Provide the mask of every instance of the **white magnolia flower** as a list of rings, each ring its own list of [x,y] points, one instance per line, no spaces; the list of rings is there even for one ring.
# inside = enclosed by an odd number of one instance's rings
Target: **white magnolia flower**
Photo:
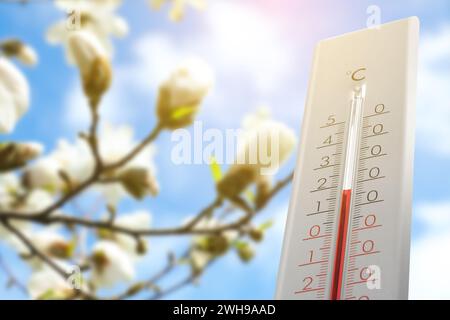
[[[202,250],[196,249],[195,248],[191,250],[189,254],[191,265],[192,268],[195,273],[201,273],[203,270],[207,265],[214,257],[211,253]]]
[[[103,240],[96,243],[92,251],[92,261],[93,265],[92,278],[92,283],[99,287],[109,287],[114,285],[117,283],[129,281],[133,279],[135,275],[135,270],[131,258],[119,245],[114,242],[106,240]]]
[[[206,0],[171,0],[172,4],[169,14],[170,19],[173,21],[179,21],[183,19],[186,7],[187,6],[191,6],[196,9],[201,10],[205,8],[206,4]],[[152,8],[157,10],[161,8],[162,5],[170,0],[148,0],[149,4]]]
[[[105,50],[97,40],[94,35],[88,32],[84,31],[77,31],[70,34],[68,38],[68,49],[71,53],[74,59],[74,63],[78,66],[82,74],[87,74],[91,72],[92,66],[96,59],[101,58],[107,58]]]
[[[74,292],[73,288],[68,280],[66,280],[59,274],[54,270],[48,266],[44,265],[43,267],[34,271],[31,275],[27,285],[27,288],[32,299],[62,299],[70,297]],[[62,262],[56,261],[58,265],[66,270],[70,270],[66,264]]]
[[[62,190],[65,186],[65,183],[61,177],[60,172],[64,171],[73,183],[78,183],[83,181],[89,177],[93,169],[93,162],[89,147],[84,140],[78,139],[75,144],[71,144],[65,140],[60,140],[55,150],[49,155],[40,159],[32,166],[26,170],[24,180],[27,186],[31,188],[39,188],[54,192]]]
[[[26,65],[30,65],[31,66],[37,64],[38,60],[38,56],[34,49],[31,47],[27,45],[22,45],[16,56],[19,61]]]
[[[18,178],[15,174],[5,174],[0,176],[0,210],[14,210],[16,213],[25,215],[45,208],[51,204],[53,200],[50,194],[42,190],[36,190],[30,191],[23,199],[24,190]],[[7,241],[10,245],[19,251],[24,252],[25,248],[20,240],[15,237],[4,227],[0,224],[0,237]],[[25,233],[29,234],[31,231],[31,223],[27,221],[16,220],[10,222],[15,228],[20,230]],[[21,198],[19,202],[18,196]]]
[[[105,164],[110,164],[115,163],[120,160],[132,150],[137,145],[137,141],[134,140],[132,127],[124,126],[113,126],[107,123],[106,122],[100,133],[99,142],[100,150],[100,154]],[[155,146],[150,144],[143,149],[140,153],[124,166],[116,173],[118,174],[132,168],[137,168],[146,169],[151,176],[155,177],[156,173],[156,167],[154,164]],[[123,197],[127,196],[127,192],[121,183],[108,183],[110,184],[97,185],[96,188],[105,198],[108,204],[115,206]]]
[[[30,225],[26,228],[21,228],[21,232],[28,238],[39,251],[43,253],[55,262],[63,260],[60,259],[69,259],[73,252],[72,243],[63,236],[57,232],[57,230],[53,228],[47,228],[37,231],[32,230]],[[20,254],[28,257],[31,253],[29,249],[21,240],[14,236],[10,235],[6,240],[11,247]],[[42,268],[46,264],[39,258],[31,255],[26,261],[32,269],[36,270]],[[19,228],[16,224],[15,228]]]
[[[68,49],[71,53],[76,64],[79,68],[84,91],[86,95],[91,101],[96,103],[99,99],[110,86],[112,78],[112,72],[109,59],[104,49],[93,34],[86,31],[78,31],[72,33],[68,38]],[[95,105],[91,105],[91,107],[98,107]]]
[[[199,235],[193,237],[193,246],[189,253],[190,261],[193,272],[197,273],[201,273],[208,263],[219,255],[226,253],[234,241],[238,239],[239,235],[239,232],[235,230],[230,230],[222,232],[218,235]],[[213,218],[204,218],[197,223],[194,228],[195,229],[199,230],[217,228],[221,222]]]
[[[10,222],[13,227],[19,230],[33,242],[37,247],[50,256],[61,257],[64,250],[69,250],[70,243],[50,229],[45,229],[38,232],[33,231],[31,222],[24,220],[14,220]],[[19,201],[14,197],[10,202],[14,204],[6,208],[12,210],[19,214],[26,214],[46,208],[53,203],[53,198],[49,193],[42,190],[32,190],[23,200]],[[20,253],[26,255],[30,253],[26,245],[6,228],[0,225],[0,237],[10,246]],[[42,264],[41,260],[37,258],[27,260],[31,266],[36,267],[41,266]],[[14,191],[18,193],[23,191]]]
[[[101,130],[99,140],[101,158],[104,159],[105,164],[111,164],[120,160],[132,150],[138,143],[134,138],[133,128],[126,126],[113,126],[107,123],[104,126]],[[123,170],[131,168],[146,168],[150,171],[155,172],[156,170],[153,159],[156,152],[155,146],[151,144],[146,146],[143,150],[124,166]]]
[[[0,210],[7,210],[12,208],[15,204],[17,199],[16,195],[21,194],[23,190],[21,186],[18,177],[14,174],[9,173],[5,174],[0,174]],[[9,241],[11,235],[9,231],[0,223],[0,239],[4,240]],[[22,221],[16,221],[12,223],[14,227],[22,229],[28,225]]]
[[[17,58],[22,63],[29,66],[34,65],[38,62],[38,58],[37,54],[34,49],[30,46],[17,39],[11,39],[5,40],[0,42],[0,50],[5,56]]]
[[[164,4],[168,1],[166,0],[148,0],[148,2],[151,8],[157,10],[159,10],[162,6]]]
[[[11,208],[16,199],[15,195],[22,193],[22,188],[20,182],[16,174],[10,173],[6,173],[4,174],[0,174],[0,210],[6,210]]]
[[[282,163],[288,159],[295,147],[297,140],[295,132],[284,124],[280,122],[270,119],[268,112],[263,109],[261,112],[254,115],[247,116],[243,122],[244,133],[239,138],[238,143],[239,147],[236,159],[237,165],[249,165],[255,168],[262,175],[271,175],[276,173]]]
[[[33,164],[33,166],[27,169],[24,176],[24,181],[28,188],[41,188],[50,191],[54,192],[60,189],[62,185],[58,172],[60,170],[60,166],[55,157],[50,156],[40,159]]]
[[[30,161],[41,155],[44,148],[41,144],[33,142],[18,143],[14,142],[7,142],[5,143],[0,143],[0,171],[5,172],[15,170],[23,167]]]
[[[255,115],[246,117],[243,124],[244,129],[238,140],[238,148],[235,163],[229,169],[222,179],[217,184],[217,190],[222,196],[232,199],[239,195],[250,187],[251,185],[256,184],[257,188],[257,196],[255,200],[258,205],[262,205],[266,199],[267,193],[271,187],[271,181],[274,174],[276,174],[282,163],[286,161],[294,149],[296,142],[296,136],[292,129],[282,123],[270,119],[267,112],[263,111]]]
[[[22,74],[11,62],[4,58],[0,57],[0,133],[8,133],[12,131],[18,121],[28,109],[29,103],[29,89],[28,82]]]
[[[30,235],[30,239],[38,250],[47,255],[51,257],[58,258],[67,258],[69,253],[70,247],[71,246],[70,241],[60,234],[53,229],[47,228]]]
[[[62,171],[67,175],[74,184],[83,182],[90,177],[94,169],[94,159],[90,148],[84,139],[77,139],[74,145],[65,140],[60,140],[55,150],[50,154],[36,161],[31,167],[26,170],[24,178],[25,183],[28,187],[44,189],[48,191],[55,192],[63,190],[65,185],[60,173]],[[106,123],[100,131],[98,139],[100,155],[106,165],[114,163],[120,160],[132,150],[137,144],[133,136],[133,130],[127,126],[113,126]],[[156,172],[156,168],[154,162],[155,147],[152,145],[148,145],[135,157],[120,169],[117,174],[129,169],[134,168],[146,169],[153,178]],[[107,203],[113,206],[117,204],[122,198],[129,195],[120,182],[113,182],[109,183],[95,185],[94,189],[104,196]]]
[[[118,226],[134,230],[141,230],[150,228],[151,222],[151,214],[145,210],[141,210],[131,213],[122,215],[117,217],[114,224]],[[134,258],[138,256],[136,239],[134,237],[124,234],[119,233],[114,235],[114,241],[126,252],[132,257]],[[147,244],[147,241],[144,243]]]
[[[53,203],[53,199],[52,195],[48,192],[44,190],[31,190],[27,195],[25,199],[25,201],[22,207],[18,208],[17,212],[35,212],[43,209],[46,208]]]
[[[205,218],[201,220],[195,225],[194,229],[200,229],[198,230],[206,229],[210,229],[215,228],[220,226],[220,221],[214,218]],[[233,242],[235,240],[239,237],[239,232],[235,230],[227,230],[221,233],[221,234],[225,236],[229,243]],[[194,238],[194,242],[197,242],[205,237],[205,236],[200,235],[202,236],[195,236]]]
[[[21,154],[22,157],[28,160],[33,159],[41,155],[44,150],[44,146],[40,143],[36,142],[27,142],[25,143],[21,143],[17,144],[17,152]]]
[[[173,71],[169,78],[160,85],[157,112],[160,122],[168,128],[174,129],[188,125],[192,123],[194,115],[197,113],[201,103],[213,84],[213,73],[207,64],[198,59],[191,59],[186,61]]]
[[[47,35],[47,39],[50,43],[57,44],[61,43],[66,46],[70,34],[74,31],[84,30],[95,36],[98,42],[111,57],[113,49],[109,36],[124,37],[128,32],[128,24],[123,18],[116,16],[114,11],[120,6],[122,0],[57,0],[55,3],[57,7],[69,14],[69,18],[65,20],[61,21],[49,28]],[[66,50],[68,60],[71,64],[75,61],[71,50]]]
[[[71,144],[65,140],[60,140],[56,149],[53,154],[59,167],[59,171],[63,170],[73,181],[75,183],[79,183],[87,179],[92,173],[94,167],[90,149],[85,140],[77,139],[75,143]]]
[[[120,126],[114,126],[106,122],[100,131],[99,144],[101,157],[103,158],[106,164],[111,164],[116,162],[123,158],[123,157],[137,145],[137,141],[134,138],[134,134],[133,129],[129,126],[124,125]],[[147,147],[127,164],[128,167],[142,166],[147,165],[150,169],[155,169],[153,163],[152,158],[155,152],[154,146],[151,145]]]
[[[168,89],[170,96],[170,105],[173,107],[190,105],[202,100],[212,86],[213,80],[212,72],[208,65],[202,61],[197,59],[192,59],[186,61],[175,69],[171,76],[162,85]]]

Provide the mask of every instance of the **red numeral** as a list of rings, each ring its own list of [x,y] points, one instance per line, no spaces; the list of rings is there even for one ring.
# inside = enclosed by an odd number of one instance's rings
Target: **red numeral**
[[[371,269],[367,267],[363,267],[360,272],[360,278],[361,280],[366,281],[372,276],[372,271]]]
[[[376,222],[376,216],[374,214],[370,214],[366,216],[364,220],[364,223],[366,227],[374,226]]]
[[[311,277],[305,277],[303,281],[304,285],[303,289],[304,291],[309,290],[310,290],[313,288],[309,285],[311,285],[313,281],[313,278]]]
[[[313,237],[317,237],[320,233],[320,227],[319,225],[315,225],[310,228],[309,233],[310,237],[315,238]]]
[[[309,262],[312,262],[313,260],[313,250],[308,251],[310,252],[310,255]]]
[[[364,253],[368,253],[373,251],[374,247],[374,241],[372,240],[366,240],[362,245],[362,250]]]

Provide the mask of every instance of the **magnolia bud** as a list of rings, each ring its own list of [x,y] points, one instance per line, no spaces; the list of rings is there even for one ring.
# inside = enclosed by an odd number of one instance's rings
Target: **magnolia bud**
[[[33,48],[24,44],[19,40],[15,39],[11,39],[5,41],[0,44],[0,48],[6,56],[14,57],[23,63],[27,65],[34,65],[37,63],[38,59],[37,55]]]
[[[35,158],[41,154],[43,149],[43,146],[37,143],[25,143],[21,144],[17,143],[5,143],[0,145],[0,172],[8,171],[16,169],[25,166],[27,162]]]
[[[104,268],[106,268],[110,262],[105,252],[98,250],[93,253],[91,257],[91,260],[95,268],[98,272],[103,272]]]
[[[201,103],[212,85],[212,73],[206,64],[197,60],[191,60],[174,71],[170,77],[160,86],[157,104],[157,114],[160,124],[166,128],[171,129],[175,129],[185,127],[192,124],[193,120],[199,109]]]
[[[149,0],[148,2],[151,8],[155,10],[156,10],[160,9],[162,5],[167,1],[165,0]]]
[[[251,239],[257,242],[259,242],[263,240],[264,236],[264,231],[260,229],[251,229],[248,234]]]
[[[201,274],[206,266],[208,265],[213,258],[209,253],[202,250],[194,249],[190,250],[189,259],[193,275],[197,276]]]
[[[203,250],[213,255],[221,255],[227,252],[231,243],[228,240],[228,238],[221,234],[219,235],[214,235],[203,238],[203,240],[198,243],[198,247]]]
[[[130,168],[121,173],[118,178],[126,190],[134,197],[138,199],[143,199],[146,195],[150,194],[154,196],[158,193],[159,189],[157,182],[153,175],[145,168]]]
[[[136,240],[136,252],[138,255],[142,255],[146,254],[148,249],[147,246],[147,242],[144,240],[140,238],[139,238],[137,239]]]
[[[249,262],[254,256],[255,252],[254,251],[250,245],[246,243],[241,243],[237,248],[237,252],[241,260],[245,262]]]
[[[18,121],[28,109],[30,97],[28,83],[23,75],[11,62],[4,58],[0,57],[0,133],[8,133],[12,131]]]
[[[47,254],[53,257],[64,259],[68,259],[69,258],[73,255],[73,251],[74,247],[71,243],[63,241],[58,241],[60,242],[55,242],[50,245],[47,249]]]
[[[257,179],[259,175],[258,170],[254,167],[250,165],[233,165],[230,169],[220,181],[218,182],[216,187],[219,194],[230,199],[232,199],[239,195]]]
[[[263,177],[257,180],[256,187],[255,208],[258,210],[264,207],[270,199],[272,189],[271,182],[269,179]]]
[[[82,80],[84,92],[94,105],[96,105],[101,96],[107,91],[110,86],[112,78],[112,71],[109,59],[106,53],[96,37],[90,33],[85,31],[78,31],[71,34],[68,39],[68,47],[79,69]]]

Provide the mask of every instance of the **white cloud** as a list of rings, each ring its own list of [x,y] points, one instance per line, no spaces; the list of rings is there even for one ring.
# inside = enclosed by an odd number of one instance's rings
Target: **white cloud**
[[[209,9],[206,15],[210,41],[209,45],[214,51],[224,69],[248,78],[260,94],[276,91],[282,85],[282,81],[288,76],[291,70],[292,51],[287,40],[283,38],[283,34],[280,28],[270,16],[254,7],[229,2],[219,1]]]
[[[295,82],[288,80],[294,74],[292,65],[294,53],[290,42],[279,25],[266,13],[248,4],[225,1],[214,1],[200,18],[204,20],[204,28],[190,32],[188,37],[166,32],[151,32],[138,38],[130,48],[130,57],[126,62],[115,65],[113,85],[101,107],[102,115],[112,122],[122,121],[139,121],[143,114],[153,117],[153,105],[158,84],[167,77],[171,70],[183,60],[197,56],[209,63],[216,74],[216,86],[205,102],[202,112],[202,119],[215,126],[230,125],[238,126],[242,115],[250,110],[259,107],[260,102],[275,101],[281,104],[282,97],[286,96],[284,91],[295,92]],[[89,117],[79,83],[75,81],[66,100],[65,123],[71,130],[85,127],[88,123]],[[283,112],[283,106],[273,105],[277,112]],[[292,112],[291,108],[285,107],[284,110]],[[289,89],[288,83],[294,87]]]
[[[414,218],[419,222],[426,231],[431,231],[434,233],[439,232],[443,232],[445,233],[450,232],[450,200],[449,202],[429,203],[423,203],[417,206],[417,213]]]
[[[409,299],[450,299],[450,278],[447,271],[450,270],[450,256],[449,252],[450,244],[450,232],[427,236],[423,239],[413,242],[411,254],[410,281],[410,290]]]
[[[447,276],[450,269],[450,202],[443,202],[441,203],[431,203],[419,205],[416,216],[417,222],[421,224],[424,232],[418,239],[413,240],[411,251],[410,274],[410,299],[450,299],[450,277]]]
[[[417,124],[418,134],[417,138],[419,145],[425,148],[430,148],[436,152],[450,157],[450,143],[446,140],[450,135],[450,92],[449,88],[450,82],[450,40],[450,25],[446,25],[437,32],[425,34],[421,40],[419,56],[418,84],[417,117]]]

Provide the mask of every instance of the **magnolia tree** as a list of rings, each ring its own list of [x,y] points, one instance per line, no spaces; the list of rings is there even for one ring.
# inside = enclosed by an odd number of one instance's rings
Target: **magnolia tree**
[[[254,218],[277,193],[291,181],[292,174],[275,182],[275,170],[263,173],[267,162],[253,161],[251,153],[266,153],[279,167],[293,150],[296,136],[288,127],[267,117],[255,116],[246,119],[237,157],[244,160],[231,164],[223,174],[217,162],[212,161],[211,167],[216,184],[216,197],[206,204],[196,215],[188,217],[178,225],[166,228],[151,228],[151,214],[144,209],[131,212],[118,212],[117,207],[124,198],[131,197],[137,201],[158,195],[159,190],[153,158],[156,141],[162,131],[172,131],[191,126],[212,83],[212,73],[208,66],[199,60],[192,60],[181,64],[160,84],[155,105],[156,126],[141,140],[134,138],[132,128],[101,124],[99,113],[103,96],[108,92],[113,76],[111,57],[113,47],[109,37],[122,37],[128,33],[127,22],[114,12],[121,4],[121,0],[54,0],[55,5],[69,16],[50,27],[46,36],[48,42],[63,46],[68,62],[79,70],[81,86],[89,106],[90,126],[74,141],[60,140],[55,149],[43,155],[43,146],[36,142],[4,141],[30,106],[29,84],[15,64],[35,65],[38,61],[37,55],[33,49],[18,39],[3,40],[0,44],[0,132],[3,136],[0,146],[0,239],[4,246],[10,246],[30,268],[31,272],[27,277],[16,273],[4,259],[0,260],[0,266],[9,279],[8,285],[16,286],[34,299],[122,299],[131,298],[145,291],[154,299],[160,298],[200,279],[206,268],[229,251],[235,251],[244,263],[251,260],[254,254],[253,243],[262,241],[265,229],[271,224],[255,225]],[[136,267],[143,256],[153,254],[147,247],[148,238],[189,235],[184,252],[180,254],[168,253],[168,260],[164,268],[142,280],[136,280]],[[71,204],[91,193],[101,194],[105,214],[98,218],[77,212]],[[204,5],[201,0],[154,0],[149,2],[153,8],[159,8],[170,2],[170,18],[175,21],[182,20],[184,7],[190,5],[201,9]],[[187,266],[191,269],[186,278],[167,284],[166,278],[183,266]],[[126,285],[126,289],[111,296],[100,296],[99,289],[113,287],[121,283]]]

